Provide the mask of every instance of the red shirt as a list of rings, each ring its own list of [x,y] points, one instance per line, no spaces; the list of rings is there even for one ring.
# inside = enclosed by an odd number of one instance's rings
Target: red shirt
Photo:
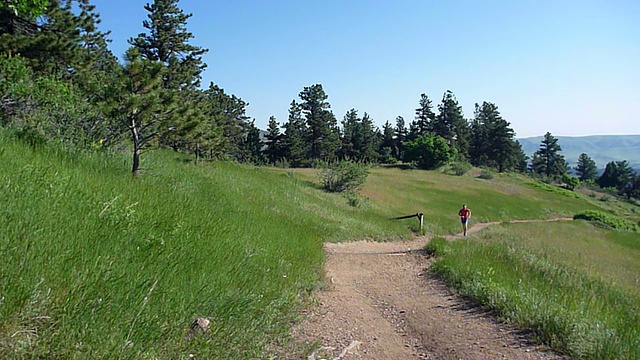
[[[470,215],[470,209],[466,208],[461,208],[463,209],[460,209],[458,214],[461,218],[462,219],[467,219]]]

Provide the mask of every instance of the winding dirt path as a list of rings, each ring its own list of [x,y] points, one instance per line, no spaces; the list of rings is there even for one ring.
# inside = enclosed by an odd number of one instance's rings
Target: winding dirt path
[[[293,329],[293,335],[300,343],[316,349],[306,360],[334,359],[382,359],[562,359],[558,356],[528,342],[527,334],[500,323],[489,313],[452,295],[442,283],[427,273],[431,260],[420,251],[429,238],[420,237],[408,242],[395,242],[381,243],[364,241],[336,244],[328,243],[324,246],[327,258],[326,265],[326,287],[314,294],[315,304],[305,315],[305,320]],[[468,229],[470,235],[498,222],[476,224]],[[515,222],[537,222],[537,220],[516,220]],[[447,237],[452,240],[460,238],[459,234]],[[569,218],[560,218],[545,221],[571,220]],[[299,359],[304,357],[292,355],[289,359]]]

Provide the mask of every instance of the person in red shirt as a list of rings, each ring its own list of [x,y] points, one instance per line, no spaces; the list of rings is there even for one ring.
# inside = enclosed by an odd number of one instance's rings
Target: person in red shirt
[[[467,208],[466,204],[463,204],[461,209],[459,210],[458,215],[460,216],[461,222],[463,229],[463,233],[465,237],[467,234],[467,227],[468,221],[470,217],[471,212],[469,208]]]

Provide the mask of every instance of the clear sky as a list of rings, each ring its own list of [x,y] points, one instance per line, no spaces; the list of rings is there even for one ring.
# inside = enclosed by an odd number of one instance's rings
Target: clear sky
[[[473,118],[474,102],[494,102],[520,138],[541,135],[548,131],[557,136],[574,136],[604,134],[640,134],[640,0],[537,0],[467,1],[395,0],[233,0],[225,1],[181,0],[180,7],[192,15],[186,27],[196,36],[190,43],[210,49],[203,59],[209,65],[203,76],[203,88],[212,81],[250,103],[247,112],[260,128],[265,128],[269,117],[273,114],[281,124],[286,121],[289,104],[305,86],[321,82],[339,122],[351,107],[369,114],[379,127],[387,120],[394,123],[397,115],[403,116],[407,124],[412,120],[421,93],[425,93],[437,104],[446,90],[452,90],[457,97],[467,118]],[[127,39],[143,31],[142,24],[147,14],[143,7],[149,0],[93,0],[103,20],[101,28],[111,30],[111,48],[120,58],[128,46]]]

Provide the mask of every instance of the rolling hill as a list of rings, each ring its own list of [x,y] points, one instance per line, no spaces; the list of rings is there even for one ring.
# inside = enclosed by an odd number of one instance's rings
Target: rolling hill
[[[575,137],[561,136],[557,136],[558,143],[562,148],[562,153],[571,166],[574,166],[580,154],[585,153],[589,155],[596,163],[599,169],[604,169],[607,163],[613,161],[627,160],[634,169],[640,170],[640,135],[596,135],[594,136]],[[523,149],[529,157],[538,149],[543,136],[537,137],[533,137],[518,139],[522,145]]]

